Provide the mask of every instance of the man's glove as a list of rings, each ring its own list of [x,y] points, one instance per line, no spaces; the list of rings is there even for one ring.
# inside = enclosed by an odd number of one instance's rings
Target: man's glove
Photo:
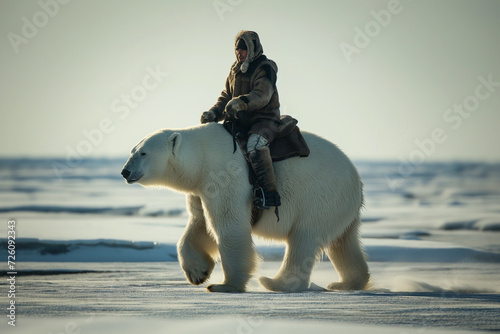
[[[200,121],[203,125],[205,123],[214,122],[216,119],[216,114],[212,111],[211,110],[202,113]]]
[[[226,106],[225,111],[230,118],[232,118],[237,119],[241,117],[243,111],[247,110],[247,105],[244,101],[239,98],[235,98],[228,102]]]

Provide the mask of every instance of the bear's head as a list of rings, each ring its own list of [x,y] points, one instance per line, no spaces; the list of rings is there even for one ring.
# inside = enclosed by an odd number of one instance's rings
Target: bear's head
[[[168,178],[173,176],[169,171],[171,168],[171,161],[178,153],[181,140],[181,135],[177,132],[168,131],[164,130],[160,130],[149,135],[143,139],[131,150],[131,154],[123,168],[121,174],[129,184],[138,183],[144,186],[164,186],[168,185]]]

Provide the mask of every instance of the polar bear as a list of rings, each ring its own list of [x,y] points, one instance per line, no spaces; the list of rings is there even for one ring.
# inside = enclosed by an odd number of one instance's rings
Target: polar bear
[[[307,290],[310,285],[310,275],[316,260],[325,251],[339,275],[341,281],[329,284],[328,290],[358,290],[367,288],[369,284],[369,274],[364,251],[359,239],[360,212],[363,202],[362,183],[356,169],[344,153],[333,144],[311,133],[302,132],[311,151],[308,158],[296,157],[274,163],[278,189],[282,199],[278,221],[274,210],[264,210],[259,220],[252,224],[252,187],[249,182],[247,163],[240,149],[233,153],[232,137],[221,124],[211,123],[190,128],[175,130],[160,130],[149,135],[142,140],[131,150],[131,155],[121,171],[127,183],[138,183],[144,186],[163,186],[186,193],[189,218],[186,229],[177,246],[179,262],[189,282],[195,285],[203,284],[209,278],[214,267],[214,259],[220,258],[225,280],[220,284],[211,284],[206,288],[212,292],[243,292],[259,261],[252,239],[252,234],[262,237],[286,242],[286,251],[281,267],[273,278],[261,277],[258,282],[270,291],[294,292]]]

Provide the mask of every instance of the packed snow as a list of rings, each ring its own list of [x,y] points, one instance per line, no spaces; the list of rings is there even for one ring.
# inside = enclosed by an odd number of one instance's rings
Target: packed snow
[[[221,296],[205,293],[203,287],[189,286],[177,264],[176,243],[182,234],[187,218],[184,195],[165,189],[145,189],[137,185],[127,185],[119,174],[125,159],[105,159],[83,160],[71,167],[63,160],[39,159],[1,159],[0,164],[0,218],[0,254],[7,260],[7,220],[16,220],[16,262],[23,299],[19,301],[26,330],[42,326],[46,332],[64,332],[64,328],[56,330],[61,322],[39,321],[38,317],[64,316],[64,323],[83,323],[83,317],[93,313],[91,304],[80,309],[74,298],[87,299],[97,293],[109,294],[109,299],[103,302],[107,309],[96,311],[100,315],[81,328],[105,328],[118,323],[126,334],[144,321],[129,319],[124,322],[115,318],[123,316],[154,317],[149,323],[151,333],[162,331],[166,326],[157,316],[173,319],[172,327],[181,328],[221,328],[220,332],[248,331],[249,317],[256,316],[266,320],[251,332],[265,333],[288,328],[287,333],[303,332],[302,322],[295,324],[285,319],[308,320],[307,327],[316,332],[337,331],[365,332],[370,324],[373,333],[432,332],[451,330],[500,330],[500,165],[483,163],[429,163],[411,167],[391,162],[355,162],[364,182],[365,204],[363,215],[362,240],[366,248],[373,284],[372,291],[345,293],[322,292],[327,285],[338,278],[326,255],[318,262],[312,276],[311,292],[300,294],[272,294],[260,286],[255,278],[248,285],[249,297]],[[278,270],[285,246],[256,238],[255,243],[263,260],[258,275],[272,276]],[[112,308],[116,302],[126,303],[140,297],[141,293],[145,294],[143,302],[153,305],[145,311],[138,306]],[[113,271],[113,289],[123,284],[115,301],[109,285],[102,280]],[[214,271],[211,284],[223,279],[220,264]],[[59,299],[51,302],[47,291],[59,291]],[[211,317],[210,322],[181,320],[196,317]],[[134,286],[129,283],[128,277],[142,277]],[[251,308],[246,308],[247,298],[255,298]],[[269,304],[275,305],[269,311],[258,309]],[[430,305],[424,312],[426,303],[439,303],[439,307]],[[208,299],[212,306],[199,306]],[[374,315],[366,315],[367,309],[373,309]],[[175,300],[170,300],[167,294],[175,294]]]

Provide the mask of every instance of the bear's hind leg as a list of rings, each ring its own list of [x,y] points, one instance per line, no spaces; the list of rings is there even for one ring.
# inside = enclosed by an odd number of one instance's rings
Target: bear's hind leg
[[[313,240],[304,240],[303,235],[302,237],[290,238],[287,245],[284,259],[280,269],[274,278],[260,277],[259,280],[260,284],[267,289],[272,291],[287,292],[297,292],[304,291],[309,289],[311,272],[316,262],[319,249]]]
[[[360,221],[357,217],[341,237],[331,243],[325,250],[330,260],[338,273],[341,281],[332,283],[328,286],[328,290],[363,290],[368,288],[370,277],[367,264],[365,258],[365,254],[358,236],[358,232]]]

